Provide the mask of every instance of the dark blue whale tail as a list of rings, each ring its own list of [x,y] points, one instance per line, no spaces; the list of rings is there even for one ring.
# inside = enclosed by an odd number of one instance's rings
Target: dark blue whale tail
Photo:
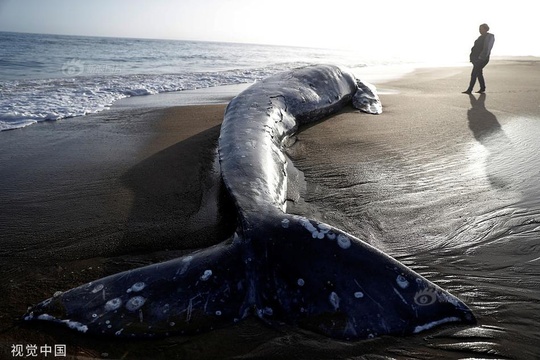
[[[252,313],[270,324],[289,323],[339,339],[363,339],[385,334],[413,334],[441,324],[453,322],[474,323],[475,319],[470,310],[459,300],[390,257],[367,244],[329,225],[297,216],[284,214],[279,217],[269,217],[263,220],[263,231],[241,231],[226,242],[181,258],[120,273],[83,285],[53,297],[33,307],[25,316],[25,320],[38,320],[55,322],[86,333],[124,337],[152,337],[176,334],[195,334],[235,323]]]

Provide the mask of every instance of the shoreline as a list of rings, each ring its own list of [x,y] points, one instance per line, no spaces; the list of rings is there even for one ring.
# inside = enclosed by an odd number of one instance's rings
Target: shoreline
[[[0,133],[30,126],[45,122],[68,121],[81,117],[93,115],[111,110],[145,108],[162,108],[176,106],[222,104],[228,103],[235,95],[249,87],[251,83],[241,83],[178,91],[168,91],[150,95],[133,95],[115,100],[110,105],[103,105],[101,110],[83,115],[70,116],[56,120],[30,119],[18,120],[24,125],[14,128],[1,128]],[[396,81],[418,70],[433,68],[465,67],[470,64],[466,62],[453,62],[449,63],[439,62],[418,62],[414,63],[390,63],[382,65],[376,64],[350,68],[359,79],[377,85],[383,85],[388,82]],[[530,56],[516,57],[500,56],[494,58],[491,62],[502,63],[540,61],[540,58]],[[9,123],[0,123],[0,126],[8,126]]]
[[[77,109],[71,110],[78,115],[68,115],[64,114],[62,118],[54,120],[41,118],[34,116],[27,118],[17,114],[20,109],[11,114],[7,113],[7,118],[0,118],[0,132],[15,130],[45,122],[65,121],[121,108],[127,109],[142,108],[149,108],[194,105],[220,104],[227,103],[237,94],[246,88],[252,83],[240,83],[225,85],[213,86],[177,91],[165,91],[150,95],[144,92],[133,91],[128,95],[115,94],[111,103],[102,103],[98,106],[100,110],[93,109],[90,113],[82,114],[87,110]],[[406,64],[390,64],[388,65],[375,65],[364,68],[356,68],[366,81],[374,82],[386,81],[397,78],[413,70],[416,65]],[[44,80],[55,81],[61,78],[44,78]],[[16,81],[12,79],[7,82]],[[17,117],[16,121],[13,116]]]
[[[55,293],[119,271],[169,259],[220,242],[231,229],[234,214],[220,189],[214,153],[225,104],[199,106],[114,108],[97,114],[0,133],[0,166],[3,176],[0,182],[1,274],[5,280],[0,297],[1,354],[9,357],[11,343],[42,344],[65,343],[70,357],[144,358],[177,356],[207,358],[241,356],[295,357],[304,358],[379,354],[389,356],[386,348],[425,349],[434,339],[394,338],[344,344],[290,327],[271,329],[252,318],[231,327],[194,337],[177,337],[141,343],[89,338],[73,332],[32,325],[11,328],[14,320],[25,312],[27,305],[44,299]],[[539,62],[492,62],[485,69],[488,92],[476,110],[471,98],[460,93],[467,85],[470,68],[419,69],[401,78],[380,84],[384,113],[373,118],[348,109],[301,132],[290,156],[307,177],[308,189],[297,211],[310,212],[372,242],[378,247],[419,270],[427,264],[433,277],[460,297],[468,296],[483,326],[508,326],[513,331],[524,331],[527,326],[513,323],[501,309],[502,324],[481,307],[482,298],[474,298],[475,287],[489,294],[490,288],[484,281],[473,282],[474,271],[466,272],[468,261],[491,263],[493,254],[474,248],[479,257],[464,256],[458,250],[472,241],[467,236],[454,245],[460,260],[453,264],[451,255],[436,256],[450,239],[440,236],[473,224],[478,215],[490,214],[493,209],[520,206],[528,198],[531,208],[539,207],[535,197],[540,191],[533,175],[538,163],[533,157],[540,113],[537,102]],[[518,170],[504,159],[513,155],[522,162]],[[439,207],[449,217],[443,222],[433,210]],[[419,258],[410,255],[410,248],[417,249]],[[527,352],[531,345],[517,344]],[[488,140],[486,133],[499,134]],[[540,256],[532,252],[528,261]]]

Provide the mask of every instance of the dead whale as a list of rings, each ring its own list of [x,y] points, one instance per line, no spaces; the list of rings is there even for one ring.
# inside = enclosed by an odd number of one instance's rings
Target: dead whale
[[[475,323],[474,315],[463,302],[384,253],[351,235],[328,224],[285,212],[288,160],[283,151],[286,141],[304,124],[322,119],[351,103],[363,111],[376,114],[383,110],[373,87],[359,81],[348,71],[332,65],[318,65],[297,69],[276,75],[254,84],[231,101],[226,110],[220,134],[218,151],[223,182],[237,210],[238,227],[229,239],[217,245],[180,258],[112,275],[56,295],[29,309],[23,319],[31,321],[51,321],[85,333],[123,337],[152,337],[176,334],[195,334],[231,324],[253,315],[272,325],[292,324],[339,339],[363,339],[388,334],[398,335],[413,334],[446,323]]]

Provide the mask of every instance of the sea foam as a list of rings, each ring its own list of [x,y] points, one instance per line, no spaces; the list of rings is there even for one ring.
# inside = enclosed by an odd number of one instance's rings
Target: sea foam
[[[85,76],[77,76],[69,78],[42,79],[32,80],[10,80],[2,82],[0,105],[0,131],[24,127],[43,121],[64,119],[98,112],[108,109],[117,100],[128,97],[150,95],[167,92],[171,92],[254,82],[280,71],[303,65],[298,63],[284,64],[253,69],[244,69],[210,72],[195,72],[159,75],[155,74],[139,75]]]

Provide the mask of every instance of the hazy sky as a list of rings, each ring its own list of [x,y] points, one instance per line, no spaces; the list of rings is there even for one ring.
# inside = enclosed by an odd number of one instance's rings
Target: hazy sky
[[[310,0],[73,0],[0,0],[0,31],[149,38],[240,42],[354,49],[359,51],[376,52],[381,55],[429,58],[465,58],[478,34],[478,25],[487,21],[496,37],[493,55],[540,55],[540,32],[537,23],[537,0],[458,0],[446,1],[424,0],[330,0],[324,1]]]

